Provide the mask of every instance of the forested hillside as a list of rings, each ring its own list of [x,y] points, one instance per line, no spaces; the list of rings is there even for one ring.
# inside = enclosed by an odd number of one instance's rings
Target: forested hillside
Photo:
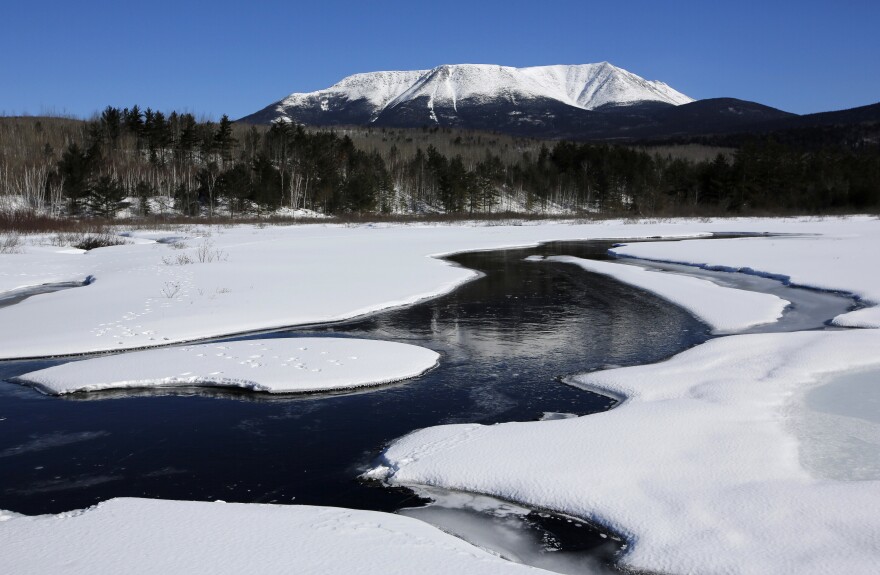
[[[876,143],[827,141],[817,146],[769,134],[728,140],[724,149],[698,145],[644,147],[529,140],[495,134],[459,131],[444,128],[406,129],[337,128],[331,131],[277,123],[267,128],[234,124],[225,115],[218,123],[198,120],[191,114],[108,107],[93,121],[38,117],[0,118],[0,209],[26,211],[62,217],[81,216],[106,218],[168,214],[203,217],[305,213],[314,212],[327,215],[436,213],[471,215],[507,211],[519,212],[649,216],[660,215],[779,213],[821,213],[874,210],[880,206],[880,152]]]

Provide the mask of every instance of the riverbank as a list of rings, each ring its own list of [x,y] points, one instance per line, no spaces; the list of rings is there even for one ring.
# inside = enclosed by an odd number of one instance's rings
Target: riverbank
[[[221,250],[221,255],[228,253],[230,259],[177,265],[195,270],[189,275],[191,286],[187,295],[195,308],[187,308],[186,305],[159,307],[164,310],[163,330],[180,337],[187,332],[180,326],[204,316],[195,310],[201,307],[193,296],[201,285],[211,281],[246,281],[258,277],[263,281],[287,281],[283,292],[278,285],[268,287],[256,282],[258,295],[267,299],[263,304],[253,303],[258,298],[239,298],[245,310],[264,310],[271,302],[293,317],[303,312],[310,299],[326,314],[339,314],[331,317],[349,317],[349,314],[359,315],[372,307],[398,306],[398,311],[388,311],[378,315],[368,315],[360,322],[350,322],[352,336],[368,329],[396,337],[407,337],[408,331],[418,338],[419,331],[412,331],[413,324],[397,323],[386,319],[397,314],[412,313],[426,323],[419,330],[444,334],[443,361],[455,363],[473,361],[488,368],[485,374],[473,380],[473,386],[465,391],[478,405],[490,404],[502,407],[494,416],[486,418],[477,411],[459,410],[452,421],[438,421],[436,423],[494,423],[519,419],[514,413],[522,413],[528,419],[529,409],[517,407],[526,398],[550,393],[551,386],[525,388],[522,397],[505,397],[504,386],[487,384],[490,380],[512,380],[522,377],[525,371],[541,369],[544,358],[558,349],[561,334],[574,339],[569,355],[590,356],[592,361],[572,370],[555,375],[571,374],[573,370],[595,370],[610,367],[609,364],[652,363],[666,356],[660,355],[651,360],[639,351],[632,355],[618,354],[620,346],[635,345],[634,351],[662,345],[665,336],[656,331],[656,327],[647,327],[637,314],[628,316],[620,311],[606,315],[609,329],[597,350],[589,349],[601,341],[576,330],[567,334],[574,324],[571,323],[572,313],[582,313],[573,309],[557,309],[557,303],[548,307],[539,306],[535,301],[519,301],[514,291],[504,298],[518,315],[513,317],[529,317],[528,314],[547,315],[557,329],[537,328],[527,323],[522,331],[506,332],[499,328],[503,323],[490,323],[484,332],[478,326],[485,325],[485,317],[501,317],[496,309],[500,304],[492,304],[486,312],[479,312],[473,306],[463,305],[451,315],[448,301],[442,305],[422,307],[405,305],[416,288],[426,297],[437,290],[448,291],[480,274],[461,267],[456,267],[430,256],[449,252],[467,251],[468,249],[490,249],[498,245],[533,244],[548,238],[580,238],[584,236],[609,237],[695,237],[712,232],[753,231],[753,232],[810,233],[819,234],[830,244],[864,245],[867,250],[877,241],[877,221],[867,218],[821,221],[806,220],[739,220],[733,230],[729,222],[674,222],[635,227],[626,224],[604,224],[600,226],[517,226],[512,228],[446,228],[443,232],[439,228],[402,228],[364,227],[365,228],[309,227],[308,233],[296,227],[262,235],[266,230],[257,228],[244,228],[210,236],[214,250]],[[394,478],[386,473],[373,475],[386,477],[399,484],[430,484],[456,488],[454,477],[461,472],[471,479],[457,488],[492,492],[504,499],[515,499],[539,508],[565,511],[552,496],[552,485],[565,483],[566,478],[583,477],[580,473],[582,460],[562,460],[562,463],[550,465],[548,461],[559,454],[546,445],[569,444],[579,446],[584,454],[596,457],[589,464],[596,463],[596,469],[607,469],[608,462],[638,464],[638,459],[629,456],[632,451],[621,449],[617,441],[604,435],[608,430],[584,436],[572,431],[575,426],[602,426],[606,422],[627,420],[626,427],[642,442],[642,449],[668,455],[646,470],[657,469],[662,476],[667,470],[688,469],[680,465],[683,461],[700,468],[702,461],[711,459],[683,455],[689,448],[688,424],[692,419],[695,425],[709,421],[697,408],[693,412],[679,413],[673,419],[678,422],[670,427],[686,433],[682,437],[669,438],[649,426],[650,419],[632,419],[630,406],[637,404],[634,384],[615,387],[600,380],[604,377],[613,377],[616,371],[598,371],[583,380],[583,385],[615,392],[628,398],[624,405],[605,413],[586,416],[575,419],[544,421],[534,423],[510,423],[503,426],[474,427],[474,429],[498,430],[513,429],[519,425],[541,430],[547,441],[534,450],[517,449],[517,455],[505,458],[502,466],[530,466],[540,479],[512,472],[506,481],[520,482],[537,487],[533,491],[517,491],[504,486],[498,487],[497,476],[487,468],[485,473],[477,471],[501,457],[494,442],[443,442],[443,457],[439,457],[434,440],[419,443],[419,434],[408,437],[385,456],[395,472]],[[694,373],[704,373],[711,377],[711,370],[696,367],[688,358],[638,368],[639,379],[653,377],[653,370],[669,365],[679,366],[674,370],[677,387],[649,409],[677,406],[679,400],[704,401],[708,407],[725,410],[726,385],[737,387],[737,382],[769,381],[765,393],[776,393],[782,389],[780,397],[812,377],[814,371],[841,369],[841,366],[860,365],[870,360],[870,353],[862,353],[872,335],[857,335],[863,332],[846,332],[845,338],[865,338],[866,343],[820,347],[825,362],[819,366],[799,361],[810,348],[797,334],[776,334],[741,356],[717,342],[734,341],[741,335],[714,340],[711,356],[721,362],[729,360],[719,371],[728,375],[726,380],[714,386],[695,378]],[[628,565],[639,565],[643,561],[646,568],[671,572],[686,570],[688,565],[697,565],[701,561],[704,568],[709,573],[725,560],[733,561],[738,555],[735,547],[726,555],[712,552],[713,546],[723,540],[730,544],[730,535],[760,547],[748,547],[756,562],[764,562],[772,550],[774,564],[782,572],[804,569],[789,553],[803,553],[805,550],[787,541],[775,546],[772,539],[756,537],[751,524],[738,524],[737,515],[717,506],[713,497],[689,497],[689,513],[706,518],[703,524],[712,537],[701,535],[694,540],[681,538],[681,544],[673,549],[679,555],[674,555],[662,538],[664,533],[681,533],[666,528],[676,523],[675,505],[660,504],[657,511],[644,516],[628,516],[626,522],[613,519],[614,531],[626,535],[630,544],[624,563]],[[36,312],[51,317],[46,310],[63,294],[88,294],[102,280],[112,280],[117,286],[128,285],[131,289],[123,298],[107,298],[112,311],[124,298],[128,304],[145,295],[135,277],[148,278],[151,266],[155,275],[162,276],[162,255],[191,252],[197,259],[199,245],[174,248],[172,244],[153,244],[157,235],[132,238],[141,244],[104,248],[87,254],[54,254],[49,256],[40,256],[58,264],[53,274],[62,267],[60,255],[84,259],[76,261],[76,266],[84,262],[101,273],[95,274],[96,281],[84,288],[76,288],[44,296],[36,296],[0,311],[1,315],[9,311],[27,309],[26,306],[36,306],[31,308],[31,320]],[[597,487],[608,483],[609,474],[597,474],[593,480],[598,483],[579,483],[579,488],[587,491],[570,490],[570,496],[580,507],[577,516],[610,525],[612,511],[627,503],[627,492],[619,493],[623,503],[598,495],[609,493]],[[796,472],[810,485],[815,482],[795,458],[790,456],[792,448],[797,453],[798,441],[790,433],[770,434],[770,440],[749,442],[747,436],[736,438],[732,425],[730,440],[745,441],[759,452],[750,456],[759,459],[779,447],[780,440],[786,445],[788,456],[784,459],[784,471],[789,474]],[[173,411],[190,410],[200,403],[199,409],[219,409],[220,412],[229,412],[210,398],[183,398],[183,397],[148,398],[132,399],[132,412],[155,408],[170,410],[168,414],[161,416],[168,422]],[[844,553],[828,553],[820,536],[807,538],[810,553],[825,554],[831,563],[815,563],[825,565],[844,565],[854,573],[860,565],[875,560],[870,543],[854,536],[853,544],[862,545],[858,551],[849,554],[843,562]],[[756,395],[757,406],[746,399],[741,402],[747,419],[769,417],[770,427],[779,427],[788,404],[763,401],[760,394]],[[633,306],[636,289],[623,296],[613,280],[601,283],[599,289],[588,294],[579,293],[576,288],[565,294],[567,298],[585,297],[592,306],[603,297],[613,300],[616,296],[624,308]],[[257,275],[235,277],[234,268],[220,271],[220,265],[237,260],[247,262],[243,256],[252,253],[273,253],[273,262],[289,262],[288,266],[269,266],[265,260],[244,266],[247,271],[254,271]],[[802,373],[807,375],[780,380],[783,385],[775,387],[770,376],[776,372],[772,367],[780,349],[793,356],[795,363],[786,368],[791,373]],[[832,518],[847,523],[840,536],[861,530],[870,535],[876,528],[868,514],[854,513],[849,518],[845,514]],[[412,406],[398,390],[410,389],[410,385],[386,392],[388,413],[405,420]],[[95,402],[79,403],[71,406],[70,403],[46,398],[56,404],[42,404],[40,408],[50,412],[58,409],[58,403],[68,403],[70,413],[78,409],[80,416],[107,413],[107,408],[86,408]],[[868,296],[873,288],[871,277],[852,273],[845,291]],[[564,408],[567,396],[559,396],[560,403],[533,404],[531,417],[537,420],[543,412],[584,414]],[[524,263],[533,268],[558,267],[569,271],[562,271],[561,277],[590,277],[591,282],[600,281],[571,265]],[[852,509],[853,502],[858,500],[846,484],[825,490],[836,497],[845,497],[844,511]],[[246,421],[260,433],[267,432],[269,420],[255,413],[234,418],[238,422]],[[63,339],[54,339],[44,331],[42,340],[38,331],[33,329],[26,346],[36,348],[48,342],[53,346],[61,345]],[[302,418],[304,410],[294,409],[292,412],[288,404],[274,416],[287,412],[292,417],[286,430],[308,426]],[[675,483],[680,493],[694,493],[695,481],[702,481],[700,474],[688,475]],[[790,516],[800,516],[796,503],[784,497],[779,498],[781,509]],[[682,333],[695,328],[685,323],[670,323],[668,318],[658,318],[660,324],[669,324],[672,333]],[[143,326],[139,318],[123,318],[121,322],[109,326],[110,330]],[[655,482],[656,473],[639,483],[648,491],[662,489],[662,481]],[[93,306],[98,309],[94,295],[76,295],[74,300],[84,307]],[[235,324],[235,313],[229,314],[217,308],[217,313],[223,317],[213,327]],[[367,406],[354,400],[348,410],[341,412],[336,404],[335,416],[344,417]],[[115,468],[104,474],[105,485],[112,485],[124,471]],[[389,440],[426,423],[399,421],[400,432]],[[110,436],[80,436],[77,444],[88,445],[91,440],[98,445]],[[717,482],[713,489],[739,485],[735,474],[729,474],[730,480]],[[451,292],[446,298],[453,297],[464,289],[473,287],[478,298],[483,296],[480,292],[480,281]],[[165,482],[179,482],[173,466],[165,470]],[[736,562],[734,571],[748,572],[756,563]],[[473,342],[472,351],[465,356],[459,355],[462,342]],[[672,490],[667,491],[668,497],[656,499],[661,502],[674,502],[677,496]],[[419,457],[397,456],[414,446]],[[758,498],[742,504],[749,509],[767,499]],[[815,275],[821,277],[822,258],[815,259]],[[423,434],[446,433],[447,428],[427,429]],[[184,243],[204,241],[191,234],[189,239],[176,239]],[[818,507],[817,521],[821,522],[827,505]],[[519,356],[522,362],[505,365],[507,358]],[[317,284],[330,294],[314,296]],[[120,438],[116,449],[126,449],[127,440]],[[669,551],[670,555],[657,555],[657,545]],[[111,410],[115,411],[130,400],[113,401],[117,406]],[[360,398],[379,397],[382,392],[361,395]],[[488,332],[497,331],[501,338],[487,338]],[[809,336],[824,341],[824,337],[840,337],[822,334]],[[472,332],[461,328],[473,322],[476,327]],[[768,369],[764,376],[755,376],[755,370]],[[252,475],[256,484],[261,470],[255,469]],[[393,300],[384,291],[387,288],[397,296]],[[780,468],[766,465],[767,474]],[[534,282],[535,278],[517,278],[524,282]],[[492,389],[494,393],[482,395],[482,389]],[[76,273],[87,272],[85,267],[75,268]],[[507,439],[516,440],[518,433],[511,433]],[[129,268],[119,262],[128,257]],[[765,554],[760,545],[772,546]],[[601,313],[590,319],[601,322]],[[746,496],[748,493],[739,488],[735,492]],[[569,388],[574,395],[586,393]],[[752,479],[760,485],[766,478]],[[40,269],[27,269],[39,276]],[[346,281],[346,278],[356,277],[358,282]],[[229,482],[237,483],[234,472]],[[82,476],[83,482],[96,476]],[[870,511],[870,501],[862,506]],[[349,477],[356,475],[356,470],[350,470]],[[681,339],[699,344],[699,340]],[[447,465],[448,461],[457,461],[456,465]],[[43,484],[52,493],[51,484]],[[42,249],[35,245],[33,254]],[[757,486],[751,493],[762,492]],[[771,242],[772,238],[754,240]],[[552,365],[547,368],[552,375],[554,368]],[[47,322],[51,328],[54,324],[50,318]],[[90,430],[99,434],[107,430]],[[322,235],[311,235],[321,229]],[[26,254],[10,254],[9,258]],[[107,254],[90,260],[85,258]],[[242,259],[232,259],[236,253]],[[75,321],[71,329],[78,330]],[[328,329],[348,329],[341,326]],[[435,389],[439,394],[447,390]],[[749,358],[767,358],[767,361]],[[338,439],[344,443],[344,434]],[[741,371],[745,366],[752,370]],[[842,242],[842,237],[852,241]],[[853,547],[841,547],[842,551]],[[660,410],[656,415],[662,419]]]

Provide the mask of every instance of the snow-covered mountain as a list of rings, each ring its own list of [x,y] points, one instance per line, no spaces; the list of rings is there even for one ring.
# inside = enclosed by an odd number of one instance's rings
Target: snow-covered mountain
[[[604,61],[598,64],[564,65],[518,68],[493,65],[445,65],[429,70],[379,72],[358,74],[345,78],[330,88],[309,93],[295,93],[241,120],[252,123],[267,123],[280,119],[310,125],[342,125],[415,126],[438,125],[511,131],[552,131],[558,127],[582,123],[590,111],[623,106],[676,106],[694,101],[662,82],[647,80]]]

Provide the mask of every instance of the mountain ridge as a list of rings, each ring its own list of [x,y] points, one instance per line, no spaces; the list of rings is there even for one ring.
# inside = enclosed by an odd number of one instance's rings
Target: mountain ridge
[[[443,65],[427,70],[369,72],[347,76],[329,88],[307,93],[294,93],[239,121],[250,123],[268,123],[278,119],[311,125],[370,124],[384,125],[383,116],[393,118],[401,115],[400,108],[412,123],[459,125],[459,102],[466,108],[489,106],[508,108],[508,113],[516,114],[522,106],[534,102],[547,102],[552,109],[561,105],[588,111],[610,105],[629,105],[644,102],[659,102],[676,105],[692,102],[691,98],[658,81],[650,81],[606,62],[591,64],[540,66],[520,68],[488,64],[469,64]]]
[[[365,126],[399,128],[449,127],[539,138],[599,141],[651,141],[697,137],[726,137],[733,134],[766,133],[776,130],[809,129],[837,124],[856,125],[880,121],[880,105],[870,105],[843,111],[798,115],[755,102],[726,97],[694,100],[660,81],[649,81],[604,61],[596,64],[560,65],[517,68],[487,64],[443,65],[427,70],[369,72],[350,75],[328,88],[308,93],[294,93],[238,121],[265,125],[279,120],[312,126]]]

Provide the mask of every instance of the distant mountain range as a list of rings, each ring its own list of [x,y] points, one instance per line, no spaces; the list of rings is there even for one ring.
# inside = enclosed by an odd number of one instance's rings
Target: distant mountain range
[[[716,98],[696,101],[661,82],[648,80],[605,62],[597,64],[567,65],[518,68],[493,65],[445,65],[429,70],[377,72],[352,75],[327,89],[309,93],[295,93],[239,120],[244,123],[267,124],[279,120],[314,126],[352,125],[386,127],[445,126],[537,137],[606,140],[659,139],[703,135],[763,131],[880,120],[880,104],[846,111],[800,116],[757,103],[730,98]]]

